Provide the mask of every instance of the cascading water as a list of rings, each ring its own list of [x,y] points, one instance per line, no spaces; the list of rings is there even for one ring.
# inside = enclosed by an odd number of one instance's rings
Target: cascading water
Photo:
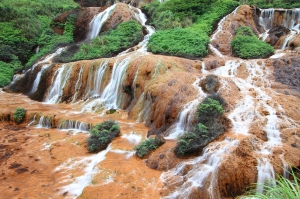
[[[274,15],[275,11],[275,10],[271,8],[272,9],[266,9],[262,10],[261,14],[259,18],[260,25],[264,28],[265,32],[267,32],[271,29],[273,28]]]
[[[96,38],[101,30],[102,26],[106,21],[109,17],[112,12],[116,6],[116,4],[114,4],[95,16],[94,17],[90,23],[89,26],[89,31],[86,39],[88,40],[92,40],[92,39]]]
[[[278,22],[277,23],[276,21],[276,25],[280,25],[290,30],[290,32],[285,39],[282,46],[281,45],[281,50],[283,50],[288,47],[288,43],[293,39],[296,34],[300,34],[300,9],[296,7],[296,9],[289,10],[285,10],[284,16],[281,24],[277,24]],[[268,31],[274,27],[275,13],[278,10],[272,9],[262,9],[260,14],[259,21],[260,24],[264,29],[266,31],[260,34],[260,39],[261,37],[263,41],[266,40],[269,35]]]
[[[77,98],[78,92],[80,89],[82,85],[82,74],[84,70],[83,71],[84,67],[85,66],[81,66],[80,69],[77,80],[75,86],[75,93],[73,97],[72,102],[76,102],[75,101]]]
[[[59,122],[58,129],[65,130],[72,130],[76,131],[85,132],[89,131],[90,127],[90,124],[89,124],[85,122],[81,122],[77,120],[76,121],[70,120],[66,120],[64,121],[60,123]]]
[[[295,8],[297,9],[287,10],[286,10],[284,15],[283,22],[284,27],[288,28],[288,29],[296,31],[299,35],[300,33],[300,8]]]
[[[63,64],[56,72],[52,79],[52,83],[45,101],[47,103],[55,103],[59,102],[60,98],[63,94],[63,90],[67,81],[69,78],[72,71],[73,66],[68,64]]]
[[[184,131],[188,130],[192,125],[191,123],[194,117],[194,111],[197,106],[200,102],[206,95],[202,90],[199,84],[201,80],[202,79],[197,78],[195,82],[193,84],[194,88],[198,91],[198,95],[196,99],[186,104],[182,109],[179,115],[179,121],[170,127],[170,128],[168,131],[172,132],[165,138],[170,139],[176,139],[176,138],[184,133]]]
[[[41,116],[39,120],[39,122],[37,126],[35,127],[40,128],[51,128],[52,126],[52,121],[50,117],[46,116]]]
[[[122,95],[121,90],[122,92],[122,81],[126,75],[126,71],[130,61],[130,58],[126,58],[121,60],[122,61],[117,60],[114,64],[112,73],[110,81],[104,90],[101,96],[101,99],[104,103],[107,108],[117,109],[120,108],[121,101]]]
[[[103,82],[102,80],[106,70],[108,69],[108,61],[110,60],[103,60],[94,72],[94,67],[90,67],[90,71],[89,72],[87,85],[89,85],[86,88],[86,97],[95,97],[100,96],[101,90],[103,86],[102,84]]]
[[[42,73],[51,66],[49,65],[51,64],[47,64],[43,66],[42,67],[40,71],[39,71],[34,82],[32,87],[31,92],[32,93],[36,92],[37,89],[40,82]]]

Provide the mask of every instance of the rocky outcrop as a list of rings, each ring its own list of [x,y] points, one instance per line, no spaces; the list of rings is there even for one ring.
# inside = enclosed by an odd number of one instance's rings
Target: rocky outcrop
[[[287,57],[279,59],[275,59],[273,62],[274,70],[273,74],[275,78],[275,81],[279,82],[289,87],[289,89],[293,89],[299,92],[300,92],[300,79],[299,81],[300,73],[300,59],[299,55],[294,57]]]
[[[127,4],[122,3],[118,3],[108,19],[107,20],[103,25],[100,32],[104,32],[109,30],[110,28],[114,29],[121,23],[130,20],[136,20],[134,14]]]
[[[76,0],[74,1],[80,5],[80,6],[85,7],[96,7],[109,6],[115,3],[119,2],[127,4],[130,4],[135,7],[140,7],[145,4],[151,3],[154,0]]]

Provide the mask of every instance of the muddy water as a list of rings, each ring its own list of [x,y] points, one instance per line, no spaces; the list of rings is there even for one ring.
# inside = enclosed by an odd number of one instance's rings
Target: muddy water
[[[75,105],[63,104],[45,104],[33,101],[23,95],[7,93],[0,93],[0,114],[11,112],[18,107],[24,107],[27,111],[26,121],[21,125],[15,125],[11,122],[0,122],[0,163],[1,167],[0,178],[0,198],[74,198],[79,196],[79,198],[159,198],[159,190],[158,192],[160,171],[153,170],[148,168],[143,160],[138,159],[134,155],[133,147],[143,139],[145,138],[148,130],[142,123],[138,123],[127,119],[127,113],[121,111],[113,114],[101,116],[96,114],[79,112],[80,104]],[[108,119],[115,119],[120,123],[121,129],[121,135],[114,140],[107,150],[98,154],[91,154],[87,152],[86,140],[89,133],[75,133],[71,130],[67,131],[61,131],[55,128],[36,128],[36,122],[29,126],[28,125],[37,113],[54,118],[53,127],[62,119],[77,120],[84,122],[95,124]]]

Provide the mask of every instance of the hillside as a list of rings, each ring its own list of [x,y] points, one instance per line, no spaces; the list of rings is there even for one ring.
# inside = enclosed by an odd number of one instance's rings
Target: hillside
[[[249,190],[256,194],[266,194],[270,180],[283,179],[297,187],[300,164],[300,22],[300,2],[292,0],[256,1],[214,0],[175,0],[93,1],[88,0],[55,2],[15,0],[1,1],[0,58],[0,131],[0,163],[3,178],[0,182],[0,198],[98,198],[192,198],[215,199],[251,198]]]

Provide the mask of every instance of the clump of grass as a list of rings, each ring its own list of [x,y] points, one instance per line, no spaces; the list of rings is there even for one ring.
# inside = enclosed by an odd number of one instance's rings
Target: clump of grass
[[[116,121],[112,120],[108,120],[106,121],[105,121],[96,125],[92,129],[90,132],[91,134],[87,141],[88,145],[88,150],[91,152],[97,152],[102,150],[106,148],[111,141],[120,133],[120,129],[119,125]]]
[[[157,136],[154,138],[150,138],[143,141],[137,146],[135,146],[136,154],[138,157],[142,158],[148,154],[152,151],[156,149],[160,146],[164,144],[165,142],[164,138],[161,136]]]

